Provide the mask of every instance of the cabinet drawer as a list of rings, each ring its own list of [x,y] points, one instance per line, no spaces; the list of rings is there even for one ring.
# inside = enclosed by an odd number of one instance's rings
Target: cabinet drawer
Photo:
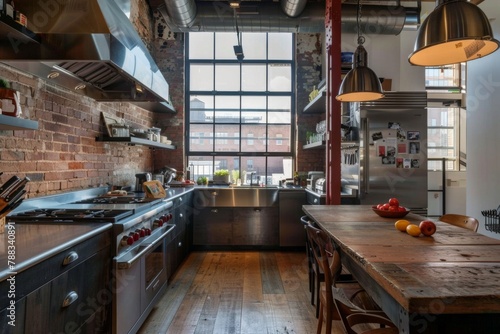
[[[47,283],[27,296],[25,312],[26,318],[26,326],[31,333],[57,333],[76,332],[92,316],[96,313],[103,312],[105,308],[109,306],[112,299],[110,288],[106,289],[110,271],[109,250],[103,250]],[[85,326],[98,327],[92,320]]]
[[[83,242],[65,250],[54,256],[16,275],[16,301],[30,293],[44,284],[88,259],[97,252],[102,249],[110,249],[111,241],[110,233],[106,232],[95,236]],[[8,288],[8,282],[4,281],[0,283],[0,311],[8,306],[9,300],[7,294]]]

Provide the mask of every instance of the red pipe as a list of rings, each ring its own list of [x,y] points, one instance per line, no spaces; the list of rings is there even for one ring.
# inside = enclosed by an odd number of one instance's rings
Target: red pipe
[[[325,23],[326,70],[327,74],[326,105],[326,122],[327,126],[326,141],[326,178],[327,182],[326,193],[326,205],[340,205],[341,179],[341,149],[340,151],[341,133],[340,129],[341,121],[341,103],[335,99],[341,83],[341,1],[330,0],[326,0]]]

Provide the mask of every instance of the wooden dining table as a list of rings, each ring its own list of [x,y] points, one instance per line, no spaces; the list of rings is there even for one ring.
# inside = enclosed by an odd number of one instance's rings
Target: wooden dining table
[[[303,211],[316,225],[328,233],[340,252],[343,264],[382,308],[388,316],[398,327],[401,333],[500,333],[500,240],[495,239],[466,229],[435,220],[437,231],[431,236],[414,237],[395,228],[395,222],[399,219],[405,219],[417,225],[428,218],[410,213],[405,218],[381,218],[367,205],[303,205]]]

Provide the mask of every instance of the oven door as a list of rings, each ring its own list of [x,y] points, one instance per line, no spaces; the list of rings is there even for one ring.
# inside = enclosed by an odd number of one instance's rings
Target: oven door
[[[166,225],[160,230],[158,230],[134,249],[116,258],[114,267],[115,275],[113,290],[114,290],[113,317],[113,333],[119,334],[126,333],[135,333],[140,327],[154,305],[161,296],[161,292],[166,288],[167,279],[166,258],[166,248],[167,244],[172,238],[175,225]]]
[[[141,260],[142,271],[141,284],[141,311],[145,311],[163,286],[167,281],[166,256],[166,246],[165,237],[163,239],[154,244],[147,253],[146,252]]]

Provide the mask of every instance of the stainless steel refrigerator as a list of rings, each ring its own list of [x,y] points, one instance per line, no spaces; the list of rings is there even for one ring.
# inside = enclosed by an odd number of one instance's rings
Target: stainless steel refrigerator
[[[385,97],[378,101],[358,103],[351,103],[344,107],[343,118],[344,140],[341,151],[342,171],[342,192],[356,190],[358,203],[374,205],[387,202],[392,196],[399,199],[401,205],[420,213],[425,213],[427,208],[427,96],[426,92],[387,92]]]

